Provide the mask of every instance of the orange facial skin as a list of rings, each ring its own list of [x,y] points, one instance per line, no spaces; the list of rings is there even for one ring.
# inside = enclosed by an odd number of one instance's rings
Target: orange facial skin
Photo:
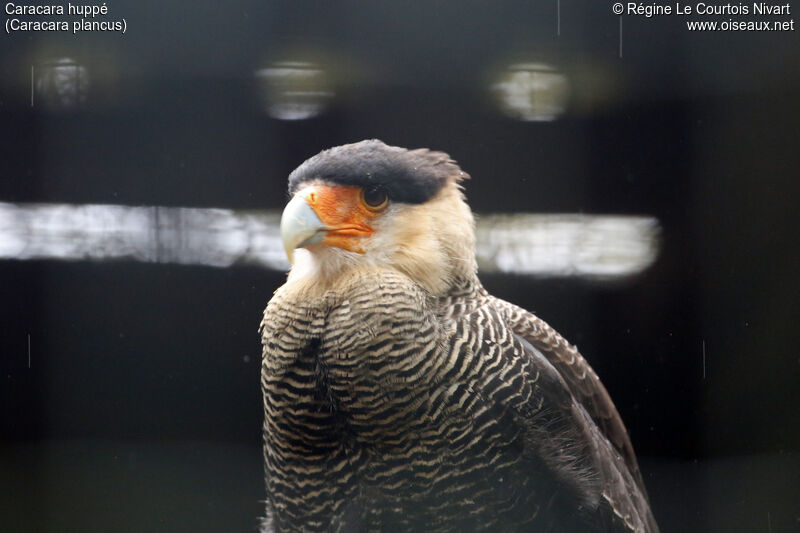
[[[359,253],[365,253],[361,239],[370,236],[374,231],[370,224],[380,213],[380,210],[371,209],[363,202],[362,189],[356,186],[333,186],[321,184],[316,184],[307,187],[298,193],[312,208],[326,228],[326,232],[322,244],[333,246]]]

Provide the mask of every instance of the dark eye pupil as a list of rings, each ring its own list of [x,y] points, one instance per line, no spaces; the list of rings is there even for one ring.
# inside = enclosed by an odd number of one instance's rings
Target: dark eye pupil
[[[366,204],[372,207],[377,207],[384,203],[387,199],[387,194],[382,188],[378,187],[371,187],[364,190],[364,200]]]

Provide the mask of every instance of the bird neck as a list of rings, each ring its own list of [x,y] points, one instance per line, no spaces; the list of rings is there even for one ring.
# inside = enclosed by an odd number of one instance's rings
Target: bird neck
[[[477,284],[477,266],[475,255],[474,219],[459,185],[453,182],[446,186],[433,198],[424,204],[405,209],[387,232],[394,232],[388,239],[395,244],[386,263],[411,278],[434,296],[441,297],[450,293],[453,286],[467,279]]]

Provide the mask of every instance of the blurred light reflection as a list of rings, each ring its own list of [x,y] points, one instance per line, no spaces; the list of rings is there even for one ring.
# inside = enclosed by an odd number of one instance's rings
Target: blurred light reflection
[[[90,81],[87,69],[70,58],[66,57],[48,61],[36,66],[34,74],[36,103],[41,103],[48,109],[55,111],[70,111],[82,105],[86,102]]]
[[[656,260],[659,244],[659,224],[655,218],[635,216],[567,214],[515,214],[481,216],[476,228],[478,261],[482,270],[545,276],[572,276],[592,278],[614,278],[631,276],[645,270]]]
[[[314,63],[296,61],[276,62],[268,67],[256,71],[255,76],[259,84],[259,94],[264,111],[272,117],[281,120],[302,120],[312,118],[320,114],[325,108],[334,95],[328,75],[323,69]]]
[[[564,113],[569,95],[569,83],[567,77],[549,65],[542,63],[517,63],[509,65],[500,75],[499,79],[492,84],[491,88],[502,111],[511,118],[526,121],[551,121],[556,119]]]
[[[174,208],[162,207],[134,207],[114,205],[14,204],[0,202],[0,258],[88,260],[123,259],[148,262],[194,264],[224,267],[239,261],[258,263],[270,268],[283,269],[288,265],[280,240],[279,213],[236,212],[224,209]]]
[[[0,203],[0,259],[34,259],[93,260],[121,259],[148,262],[189,264],[225,267],[240,263],[253,264],[276,270],[287,270],[288,266],[279,232],[280,211],[239,211],[217,209],[91,205],[23,204]],[[563,214],[557,215],[525,214],[479,216],[477,226],[477,254],[481,272],[499,272],[550,277],[579,277],[597,279],[613,279],[634,275],[648,268],[656,259],[659,243],[659,226],[657,220],[649,217]]]

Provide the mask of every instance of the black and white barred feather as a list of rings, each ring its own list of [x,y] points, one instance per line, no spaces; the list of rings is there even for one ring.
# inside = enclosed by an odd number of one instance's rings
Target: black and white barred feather
[[[261,326],[263,353],[261,384],[265,401],[264,452],[267,487],[267,531],[288,531],[582,531],[657,532],[631,444],[618,413],[599,380],[582,356],[547,324],[525,310],[488,295],[476,278],[455,279],[447,296],[434,297],[405,275],[389,269],[361,268],[348,273],[331,289],[312,296],[289,283],[278,290],[266,309]]]

